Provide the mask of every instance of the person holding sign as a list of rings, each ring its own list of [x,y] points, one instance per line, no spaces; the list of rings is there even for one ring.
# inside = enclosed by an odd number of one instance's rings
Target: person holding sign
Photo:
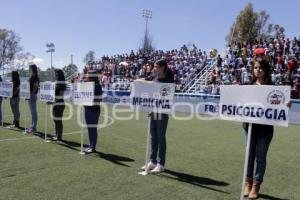
[[[266,169],[267,154],[268,152],[269,146],[273,137],[274,128],[270,125],[252,124],[252,131],[250,147],[249,155],[249,159],[247,171],[247,176],[245,186],[244,196],[248,196],[248,198],[253,199],[258,198],[258,194],[260,189],[260,186],[263,181]],[[268,61],[261,59],[257,59],[254,64],[252,71],[252,84],[257,86],[264,85],[272,85],[271,78],[271,68]],[[247,138],[249,123],[244,123],[243,125],[245,132]],[[255,158],[256,160],[256,170],[254,175]]]
[[[14,128],[15,127],[19,128],[20,114],[19,107],[20,97],[19,99],[20,86],[20,82],[19,73],[16,71],[12,71],[11,78],[12,76],[13,90],[13,95],[11,99],[10,100],[10,104],[14,119],[13,121],[13,125],[10,126],[10,128]]]
[[[85,114],[85,119],[88,130],[89,140],[89,147],[85,149],[85,153],[92,153],[96,152],[96,148],[97,144],[98,134],[97,130],[98,122],[100,115],[100,104],[102,92],[102,88],[100,84],[99,79],[95,70],[89,70],[87,74],[87,82],[93,82],[95,83],[94,94],[94,105],[90,106],[84,106]]]
[[[168,114],[156,113],[149,113],[151,123],[150,127],[151,141],[150,162],[145,166],[142,167],[143,170],[150,171],[150,173],[159,173],[164,171],[165,162],[166,156],[166,134],[168,122],[169,117]],[[174,76],[172,71],[168,68],[166,60],[161,59],[155,63],[156,77],[152,81],[164,83],[174,83]]]
[[[29,102],[28,102],[32,117],[32,121],[31,126],[26,129],[27,134],[28,133],[32,133],[36,131],[37,129],[37,120],[38,120],[36,104],[37,102],[37,96],[39,85],[39,79],[38,75],[37,66],[34,64],[29,66],[31,72],[31,76],[29,80],[30,86],[30,93],[31,93],[30,97]]]
[[[65,107],[64,98],[64,92],[66,89],[65,77],[63,71],[60,69],[56,69],[55,72],[55,79],[56,83],[55,88],[55,101],[53,105],[53,111],[52,109],[54,120],[53,118],[55,125],[55,137],[53,137],[53,140],[60,141],[62,140],[63,127],[62,118]]]

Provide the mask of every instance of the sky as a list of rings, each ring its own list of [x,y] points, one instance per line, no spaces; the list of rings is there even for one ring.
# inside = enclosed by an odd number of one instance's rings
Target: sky
[[[55,43],[55,51],[53,55],[53,67],[60,68],[71,63],[71,54],[75,64],[81,69],[84,65],[83,60],[86,53],[90,50],[96,51],[96,57],[100,58],[104,55],[112,55],[128,53],[132,50],[137,51],[141,43],[145,30],[145,20],[142,16],[142,9],[151,10],[153,15],[149,22],[148,27],[155,48],[161,50],[179,49],[183,44],[195,44],[199,49],[207,50],[214,48],[221,50],[225,48],[225,38],[237,15],[249,2],[253,3],[255,11],[266,10],[271,17],[268,23],[276,23],[286,28],[286,37],[300,36],[299,10],[300,0],[254,0],[250,1],[242,0],[155,0],[0,0],[0,28],[14,30],[21,38],[21,46],[36,57],[35,62],[42,69],[50,67],[50,54],[46,53],[46,43]]]

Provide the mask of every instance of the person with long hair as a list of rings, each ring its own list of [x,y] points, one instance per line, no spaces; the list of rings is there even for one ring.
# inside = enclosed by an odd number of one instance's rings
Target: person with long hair
[[[33,64],[29,66],[31,72],[31,76],[29,80],[30,86],[30,98],[28,102],[32,118],[32,121],[31,126],[26,129],[26,132],[29,133],[29,134],[37,131],[37,123],[38,119],[37,110],[36,103],[37,105],[37,95],[39,87],[39,80],[37,66],[34,64]]]
[[[60,141],[62,140],[63,128],[62,118],[65,107],[64,98],[64,92],[66,89],[65,77],[63,71],[60,69],[56,69],[55,72],[55,79],[56,83],[55,88],[55,101],[53,105],[53,111],[52,109],[54,124],[55,122],[55,135],[53,138],[53,140]]]
[[[260,187],[264,179],[266,169],[267,161],[267,155],[269,147],[273,137],[274,127],[270,125],[252,124],[252,131],[250,147],[249,156],[249,161],[247,171],[247,176],[245,186],[244,196],[250,199],[254,199],[258,198]],[[271,76],[271,67],[268,61],[263,59],[257,59],[254,63],[252,70],[252,85],[257,85],[258,87],[262,85],[272,85]],[[245,134],[247,139],[248,132],[248,128],[249,124],[245,122],[243,125]],[[254,174],[255,159],[256,161],[256,169]]]
[[[142,167],[142,169],[150,172],[151,173],[160,173],[165,170],[166,152],[167,146],[166,135],[168,123],[169,115],[167,114],[158,113],[150,112],[149,115],[151,122],[150,128],[151,140],[150,162],[145,166]],[[170,68],[169,69],[166,60],[162,59],[155,63],[155,71],[156,76],[152,79],[147,79],[145,80],[163,83],[174,83],[174,75]]]
[[[19,104],[20,100],[19,96],[20,88],[20,80],[19,73],[16,71],[12,71],[11,75],[13,86],[13,95],[11,99],[10,100],[10,105],[13,115],[13,124],[9,127],[11,128],[15,127],[19,128],[20,117]]]
[[[94,101],[94,105],[92,106],[84,106],[85,115],[85,119],[88,130],[89,140],[89,147],[85,149],[85,153],[92,153],[96,152],[96,148],[97,144],[98,136],[97,128],[100,115],[100,104],[102,92],[102,88],[98,78],[97,73],[95,70],[89,70],[87,73],[87,77],[86,81],[89,82],[93,82],[95,83],[94,94],[95,96]]]

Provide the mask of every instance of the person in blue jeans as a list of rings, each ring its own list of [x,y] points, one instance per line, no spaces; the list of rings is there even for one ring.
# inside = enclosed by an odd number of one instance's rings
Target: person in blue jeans
[[[267,155],[269,147],[273,137],[274,128],[270,125],[252,124],[252,131],[250,147],[249,155],[249,159],[247,171],[247,177],[246,181],[245,186],[244,196],[250,199],[254,199],[258,198],[260,187],[264,179],[266,169],[267,161]],[[252,85],[257,85],[258,87],[261,85],[272,85],[271,76],[271,69],[270,65],[268,61],[263,59],[255,60],[252,72]],[[247,139],[248,129],[248,124],[244,122],[243,127]],[[255,159],[256,161],[256,169],[254,174]]]
[[[37,95],[39,87],[39,79],[38,75],[37,66],[34,64],[29,66],[31,72],[31,76],[29,80],[30,86],[30,98],[28,102],[32,118],[32,121],[31,126],[26,129],[27,134],[28,133],[32,133],[37,131],[37,123],[38,119],[37,110],[36,103],[37,105]]]
[[[151,173],[160,173],[164,171],[165,167],[166,153],[167,145],[166,138],[166,134],[168,123],[169,118],[168,114],[154,113],[149,113],[150,121],[151,148],[150,155],[150,162],[146,164],[148,165],[141,168]],[[156,76],[154,77],[152,81],[163,83],[174,83],[174,75],[172,71],[168,68],[166,60],[162,59],[155,63],[155,71]],[[146,80],[151,80],[146,78]]]
[[[102,88],[100,84],[99,79],[95,70],[89,70],[87,74],[87,82],[94,82],[95,84],[94,92],[95,96],[94,101],[94,105],[92,106],[84,106],[85,115],[85,119],[88,130],[89,142],[89,147],[85,149],[85,153],[92,153],[96,152],[97,143],[98,139],[98,132],[97,128],[100,115],[100,104],[102,92]]]

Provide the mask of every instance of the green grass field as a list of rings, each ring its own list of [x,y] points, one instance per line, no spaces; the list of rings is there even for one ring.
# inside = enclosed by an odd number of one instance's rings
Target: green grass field
[[[92,155],[80,155],[80,129],[75,116],[71,119],[64,122],[64,142],[54,143],[44,143],[43,138],[45,119],[45,104],[39,103],[39,121],[38,132],[34,135],[24,135],[20,131],[0,128],[0,199],[7,200],[58,200],[95,199],[104,200],[108,199],[115,200],[151,200],[160,199],[176,200],[180,199],[185,200],[199,199],[208,200],[232,200],[239,199],[241,186],[244,160],[244,138],[240,123],[228,122],[216,120],[208,121],[194,119],[186,121],[177,121],[170,119],[167,134],[168,141],[166,171],[159,175],[142,176],[138,174],[145,158],[147,124],[146,115],[142,112],[139,120],[123,121],[117,120],[110,126],[100,130],[98,148],[99,153]],[[300,199],[300,156],[299,152],[300,130],[299,126],[290,126],[286,128],[276,128],[274,137],[269,151],[267,172],[261,191],[262,195],[260,199],[284,199],[295,200]],[[12,118],[7,99],[5,105],[5,122],[11,122]],[[49,134],[53,134],[54,128],[54,122],[49,118]],[[28,106],[24,107],[22,99],[21,104],[21,114],[28,113]],[[102,112],[101,115],[110,115],[110,107],[107,112]],[[87,143],[87,135],[85,129],[85,143]],[[65,109],[66,116],[71,110]],[[21,123],[24,127],[24,114]],[[120,115],[128,115],[124,113]]]

